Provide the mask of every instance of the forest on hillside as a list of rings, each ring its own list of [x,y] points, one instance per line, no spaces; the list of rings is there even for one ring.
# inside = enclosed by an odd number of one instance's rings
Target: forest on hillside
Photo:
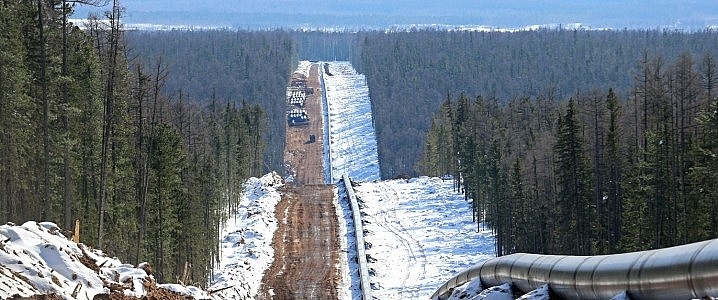
[[[486,32],[418,30],[407,32],[359,32],[352,62],[359,72],[366,75],[371,97],[378,139],[380,164],[383,178],[391,178],[402,174],[419,175],[414,168],[424,146],[431,118],[447,95],[457,98],[460,93],[497,99],[504,103],[513,98],[532,97],[547,95],[564,102],[579,91],[587,92],[596,89],[605,91],[611,88],[620,96],[627,96],[639,71],[644,52],[669,62],[686,53],[699,58],[708,53],[718,56],[718,32],[632,31],[543,30],[518,32]]]
[[[268,126],[264,138],[267,145],[262,171],[283,170],[283,150],[285,138],[285,90],[292,72],[297,62],[296,46],[289,32],[281,31],[252,32],[219,30],[221,31],[132,31],[127,33],[127,37],[130,53],[144,61],[161,62],[168,74],[163,89],[165,93],[177,97],[181,94],[184,98],[201,103],[217,102],[222,103],[247,103],[259,105],[267,114]]]
[[[285,138],[285,90],[291,74],[300,60],[350,60],[358,51],[355,46],[356,34],[344,32],[323,32],[279,30],[265,31],[243,31],[211,30],[207,31],[131,31],[126,34],[131,55],[138,57],[145,61],[155,62],[160,60],[168,74],[163,87],[164,92],[175,97],[180,94],[187,99],[203,103],[215,101],[224,102],[244,101],[258,105],[268,114],[268,125],[266,137],[267,147],[264,172],[275,170],[279,172],[283,170],[283,153]]]
[[[629,94],[623,97],[610,88],[578,91],[565,101],[553,94],[528,95],[506,98],[460,95],[456,98],[446,98],[432,119],[419,168],[422,173],[437,176],[449,174],[462,179],[464,192],[473,200],[474,220],[487,222],[496,232],[498,255],[520,252],[581,255],[609,254],[669,247],[718,237],[718,142],[718,60],[710,52],[696,57],[686,52],[671,60],[645,52],[630,83]]]
[[[159,280],[182,278],[185,283],[206,281],[217,254],[218,227],[237,204],[243,179],[282,169],[286,84],[299,59],[351,60],[356,69],[367,77],[377,133],[382,176],[466,174],[466,188],[499,235],[499,254],[517,251],[583,253],[601,253],[666,246],[716,235],[715,171],[715,135],[713,58],[718,56],[717,32],[601,31],[462,32],[423,30],[404,32],[199,31],[128,32],[123,29],[121,4],[115,0],[111,10],[79,26],[68,21],[74,6],[93,1],[5,1],[0,8],[0,188],[0,221],[21,223],[28,220],[52,221],[69,230],[77,219],[81,220],[81,241],[132,263],[150,261]],[[561,223],[551,216],[529,217],[528,213],[549,206],[557,210],[543,210],[562,216]],[[510,195],[496,187],[514,184]],[[585,238],[570,235],[585,232]]]
[[[359,72],[367,76],[378,139],[382,178],[420,174],[415,167],[424,145],[431,118],[439,104],[449,95],[455,98],[461,93],[506,99],[549,94],[564,102],[576,92],[612,88],[618,95],[628,95],[644,52],[671,60],[686,52],[698,57],[705,53],[718,54],[718,33],[710,31],[696,32],[622,30],[618,31],[550,30],[507,32],[441,31],[429,29],[403,32],[364,31],[359,33],[302,31],[234,32],[222,31],[196,32],[179,31],[165,32],[132,32],[129,36],[133,53],[145,59],[163,58],[171,75],[165,89],[169,94],[183,91],[190,100],[207,101],[213,94],[216,99],[246,100],[250,103],[259,103],[268,114],[270,125],[266,158],[269,169],[280,170],[283,143],[282,102],[283,85],[298,60],[349,60]]]
[[[137,57],[128,43],[122,23],[122,10],[117,1],[103,18],[93,17],[81,28],[68,21],[74,5],[90,2],[48,1],[3,1],[0,10],[0,178],[0,222],[22,223],[29,220],[54,222],[71,233],[76,220],[80,221],[80,241],[130,263],[149,262],[158,281],[205,284],[218,255],[219,226],[238,203],[244,180],[250,176],[259,176],[266,172],[265,156],[268,115],[259,105],[241,100],[249,97],[266,95],[238,91],[236,96],[224,98],[195,94],[192,86],[164,91],[175,75],[167,72],[168,62],[161,56]],[[238,37],[254,44],[275,44],[276,38],[260,35],[254,41],[250,35]],[[283,86],[274,93],[282,94],[290,65],[275,75]],[[272,55],[248,50],[249,59],[253,64],[259,55]],[[207,74],[215,70],[204,70],[195,74]],[[201,103],[197,99],[211,99]]]

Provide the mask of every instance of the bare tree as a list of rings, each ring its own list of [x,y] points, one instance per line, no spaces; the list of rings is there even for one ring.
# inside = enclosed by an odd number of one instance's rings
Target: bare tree
[[[68,66],[68,41],[69,29],[68,18],[75,3],[94,6],[102,6],[107,4],[108,0],[62,0],[60,3],[61,7],[62,25],[62,57],[61,76],[66,79],[69,75]],[[64,204],[64,227],[69,229],[72,225],[72,217],[71,192],[72,186],[71,182],[70,161],[70,155],[71,151],[68,143],[65,143],[63,158],[63,180],[64,190],[63,194]],[[70,97],[68,84],[68,80],[62,80],[62,102],[66,110]],[[63,132],[68,132],[68,116],[65,110],[59,116]]]
[[[98,248],[102,248],[103,242],[103,235],[104,217],[106,208],[107,198],[108,173],[109,155],[114,115],[113,109],[114,103],[114,93],[118,55],[119,54],[120,28],[120,21],[121,9],[119,5],[119,0],[113,0],[112,10],[108,15],[111,28],[110,27],[109,45],[108,74],[106,79],[104,109],[104,119],[102,143],[101,166],[101,181],[100,206],[98,226]]]

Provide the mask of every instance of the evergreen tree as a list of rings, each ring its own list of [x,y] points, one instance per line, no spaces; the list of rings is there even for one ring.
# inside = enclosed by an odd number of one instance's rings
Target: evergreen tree
[[[454,107],[452,107],[451,99],[447,97],[447,100],[442,104],[438,113],[432,119],[425,144],[422,159],[417,162],[416,170],[423,174],[431,176],[441,176],[450,175],[458,177],[456,173],[456,164],[457,156],[454,150],[455,145],[453,113]]]
[[[28,147],[33,139],[33,125],[31,117],[34,107],[28,94],[29,90],[30,73],[25,64],[26,50],[23,43],[22,31],[23,23],[18,13],[22,8],[23,2],[11,1],[4,3],[0,10],[0,27],[4,29],[0,34],[0,154],[0,187],[0,209],[4,220],[14,220],[18,221],[31,216],[32,203],[28,201],[31,187],[30,180],[32,176],[28,173],[31,167],[27,158],[31,156],[32,147]]]
[[[555,248],[557,252],[579,255],[589,255],[593,253],[591,242],[593,238],[593,229],[595,218],[595,208],[591,203],[592,184],[589,175],[589,170],[585,156],[584,143],[581,137],[581,127],[578,121],[573,98],[568,103],[565,115],[559,119],[557,138],[555,149],[557,157],[556,166],[556,174],[559,190],[557,202],[557,219],[559,223],[558,227],[554,234]]]
[[[695,187],[689,196],[689,200],[687,209],[688,213],[691,217],[687,220],[687,227],[691,228],[691,241],[698,241],[718,237],[718,130],[718,98],[715,98],[708,109],[700,114],[698,118],[698,123],[704,134],[699,138],[700,144],[694,151],[695,161],[695,165],[691,170],[688,177]]]
[[[511,168],[509,179],[508,191],[509,197],[507,200],[509,208],[508,224],[510,227],[504,248],[504,253],[513,253],[520,249],[530,249],[530,238],[535,230],[536,225],[529,216],[531,210],[525,194],[521,165],[520,160],[517,158]]]
[[[148,237],[145,243],[145,248],[152,258],[154,275],[160,282],[173,279],[177,266],[178,249],[182,242],[180,238],[181,223],[187,221],[180,219],[181,211],[189,208],[182,206],[187,204],[187,193],[182,181],[181,174],[186,166],[185,156],[181,148],[181,137],[174,129],[164,123],[158,126],[154,141],[152,142],[151,183],[152,188],[149,195],[148,215],[152,217],[148,218]]]
[[[442,125],[437,122],[441,122],[435,117],[433,117],[431,123],[427,136],[422,155],[422,159],[418,163],[416,169],[421,173],[430,176],[440,176],[439,165],[439,149],[442,145],[440,143],[440,135],[442,131]]]
[[[165,96],[162,86],[167,73],[163,71],[161,60],[152,72],[146,71],[140,63],[130,66],[120,19],[121,6],[115,1],[107,23],[91,17],[85,32],[66,21],[70,11],[66,1],[5,1],[0,6],[0,129],[0,215],[3,222],[52,221],[66,227],[76,219],[81,220],[81,241],[128,262],[149,261],[155,268],[158,278],[205,284],[218,255],[218,227],[227,217],[230,204],[227,191],[240,192],[245,176],[260,175],[264,171],[266,114],[257,104],[227,109],[226,119],[216,106],[189,105],[181,96],[178,103]]]
[[[622,174],[623,158],[620,152],[621,140],[621,131],[619,126],[620,112],[620,106],[618,97],[611,88],[606,97],[607,108],[609,113],[609,124],[606,139],[606,163],[607,175],[605,201],[607,208],[607,217],[602,220],[607,223],[601,225],[606,227],[608,249],[608,253],[614,253],[618,251],[618,242],[620,235],[623,193],[622,182]]]

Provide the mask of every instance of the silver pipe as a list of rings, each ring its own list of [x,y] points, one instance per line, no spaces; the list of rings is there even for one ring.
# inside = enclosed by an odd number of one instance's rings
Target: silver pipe
[[[511,283],[513,288],[525,293],[535,289],[546,283],[551,291],[561,298],[572,299],[609,299],[625,291],[633,299],[683,299],[700,298],[706,296],[718,296],[718,239],[661,249],[612,255],[586,256],[543,255],[520,253],[489,259],[463,271],[446,282],[432,295],[432,299],[446,300],[453,289],[479,277],[484,288],[505,283]]]
[[[364,235],[360,209],[359,208],[356,196],[350,179],[347,173],[343,173],[342,178],[343,184],[350,202],[355,230],[355,242],[360,281],[360,288],[363,300],[369,300],[374,299],[371,295],[372,287],[371,289],[370,277],[368,271],[368,264],[366,258]]]

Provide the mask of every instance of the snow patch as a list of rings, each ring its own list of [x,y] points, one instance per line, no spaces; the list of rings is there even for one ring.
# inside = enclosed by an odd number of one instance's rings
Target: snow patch
[[[209,291],[215,291],[214,297],[224,299],[253,299],[258,293],[262,277],[266,269],[270,267],[274,259],[274,250],[271,244],[273,237],[278,225],[275,215],[275,207],[282,197],[277,189],[283,185],[282,178],[275,171],[260,178],[251,178],[246,181],[237,212],[228,219],[221,230],[220,257],[219,268],[214,270],[212,280]]]

